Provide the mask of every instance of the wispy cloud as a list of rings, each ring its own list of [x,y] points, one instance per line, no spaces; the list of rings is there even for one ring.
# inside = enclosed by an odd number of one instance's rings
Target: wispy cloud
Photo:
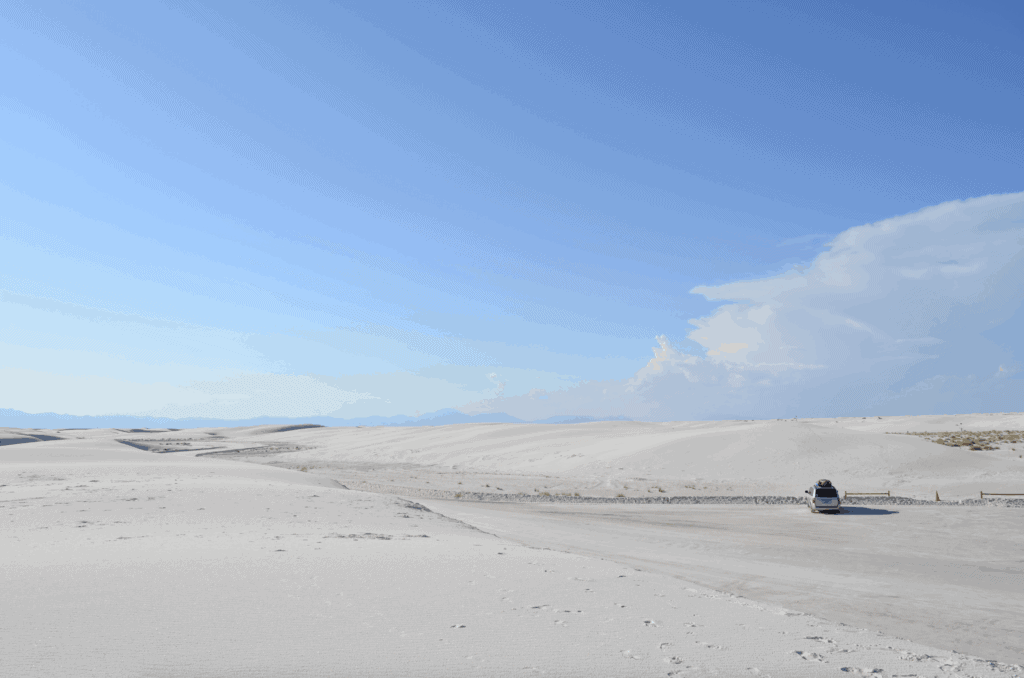
[[[313,375],[243,374],[217,381],[192,382],[184,389],[200,396],[191,405],[169,405],[157,410],[140,413],[149,416],[180,418],[201,417],[224,419],[246,419],[262,416],[297,417],[329,414],[343,407],[365,400],[381,400],[370,393],[340,389]]]

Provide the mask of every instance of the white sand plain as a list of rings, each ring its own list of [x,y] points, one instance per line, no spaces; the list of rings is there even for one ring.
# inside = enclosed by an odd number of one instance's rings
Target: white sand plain
[[[797,495],[817,477],[831,477],[842,490],[885,490],[919,499],[976,497],[978,492],[1024,492],[1024,444],[974,452],[896,433],[909,431],[1022,430],[1024,414],[799,421],[505,425],[344,429],[261,427],[172,431],[0,431],[0,676],[520,676],[817,675],[951,676],[1024,675],[1024,509],[999,506],[854,506],[844,515],[817,515],[800,506],[483,503],[451,499],[455,492],[542,492],[635,497],[720,494]],[[343,488],[386,488],[392,495]]]

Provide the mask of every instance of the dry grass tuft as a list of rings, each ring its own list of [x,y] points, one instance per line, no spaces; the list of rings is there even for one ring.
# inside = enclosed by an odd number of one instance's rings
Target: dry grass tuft
[[[993,430],[989,431],[964,431],[942,432],[907,432],[903,435],[912,435],[920,437],[935,443],[953,447],[964,447],[976,451],[994,450],[1003,445],[1011,445],[1024,442],[1024,432],[1007,430],[1002,431]]]

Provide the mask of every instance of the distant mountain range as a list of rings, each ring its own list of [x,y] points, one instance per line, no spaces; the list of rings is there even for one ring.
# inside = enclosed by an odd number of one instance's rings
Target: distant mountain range
[[[316,424],[333,427],[356,426],[436,426],[469,423],[514,423],[567,424],[615,420],[630,420],[623,416],[593,418],[586,416],[556,416],[532,422],[525,421],[504,413],[493,413],[468,415],[453,409],[445,409],[415,417],[400,415],[385,417],[378,416],[349,419],[330,417],[307,417],[303,418],[263,417],[241,420],[194,418],[181,419],[124,415],[82,416],[51,413],[32,414],[12,409],[0,408],[0,427],[54,429],[97,428],[140,428],[178,429],[208,427],[233,427],[263,425]]]

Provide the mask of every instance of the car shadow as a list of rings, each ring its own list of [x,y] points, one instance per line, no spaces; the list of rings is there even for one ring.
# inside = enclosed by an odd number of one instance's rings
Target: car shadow
[[[846,506],[841,508],[841,514],[860,515],[890,515],[900,513],[897,511],[883,509],[871,508],[860,506]]]

